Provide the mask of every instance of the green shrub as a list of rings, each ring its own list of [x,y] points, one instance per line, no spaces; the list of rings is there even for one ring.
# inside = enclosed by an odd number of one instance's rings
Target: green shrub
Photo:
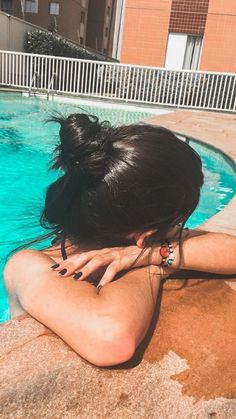
[[[52,33],[36,30],[37,31],[27,32],[25,40],[25,52],[30,53],[54,56],[66,57],[91,60],[104,60],[104,57],[98,53],[98,55],[92,52],[87,49],[68,41],[62,37]]]

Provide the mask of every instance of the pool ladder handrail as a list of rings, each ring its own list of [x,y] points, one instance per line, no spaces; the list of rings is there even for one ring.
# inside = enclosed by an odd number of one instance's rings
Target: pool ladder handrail
[[[54,87],[54,80],[57,75],[57,73],[53,73],[49,82],[47,92],[47,99],[49,100],[50,94],[50,92],[53,99],[54,97],[55,92]],[[51,88],[52,85],[52,90]]]
[[[31,96],[31,95],[32,90],[33,86],[34,83],[34,87],[36,87],[35,84],[35,80],[36,82],[38,75],[39,77],[39,73],[36,71],[35,71],[30,81],[29,92],[29,96]],[[37,90],[33,93],[35,94],[37,91]]]

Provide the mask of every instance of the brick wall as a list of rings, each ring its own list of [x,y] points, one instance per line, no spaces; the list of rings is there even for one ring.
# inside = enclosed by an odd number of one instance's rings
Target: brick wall
[[[163,66],[164,64],[168,35],[171,6],[172,0],[126,0],[126,7],[121,57],[121,62],[125,63],[155,66]]]
[[[184,33],[198,35],[204,35],[205,26],[207,15],[208,10],[209,0],[173,0],[172,3],[169,32]]]
[[[236,72],[236,0],[210,0],[207,20],[202,53],[201,64],[200,69],[203,70],[229,72]]]

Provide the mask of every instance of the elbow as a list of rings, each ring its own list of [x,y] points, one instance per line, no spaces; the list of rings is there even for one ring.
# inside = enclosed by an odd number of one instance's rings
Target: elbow
[[[82,356],[85,360],[94,365],[98,367],[107,367],[121,364],[131,359],[135,353],[136,347],[136,343],[132,332],[126,327],[117,327],[117,325],[109,325],[108,329],[104,330],[104,324],[101,329],[96,331],[96,335],[93,335],[92,341],[87,347],[85,351],[81,351],[81,348],[74,348],[77,353]]]
[[[122,347],[120,351],[115,350],[111,350],[111,348],[105,348],[103,352],[101,353],[98,352],[91,357],[88,357],[87,361],[93,365],[97,367],[110,367],[122,364],[128,361],[133,357],[135,350],[131,345],[127,345],[126,347]]]
[[[108,346],[105,350],[102,355],[102,357],[100,357],[96,360],[95,365],[100,366],[106,367],[118,365],[126,362],[130,360],[133,356],[135,352],[136,347],[134,342],[132,338],[126,336],[122,336],[118,344],[112,345],[112,347]]]
[[[106,367],[118,365],[126,362],[132,358],[135,352],[135,345],[132,340],[133,339],[128,339],[124,337],[119,343],[111,344],[106,343],[102,345],[102,349],[100,350],[97,348],[96,352],[90,356],[88,356],[87,361],[94,365],[98,367]]]

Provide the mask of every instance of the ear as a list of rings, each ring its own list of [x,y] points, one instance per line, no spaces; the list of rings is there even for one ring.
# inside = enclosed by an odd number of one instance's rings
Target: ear
[[[142,233],[138,233],[134,235],[135,241],[136,241],[136,245],[140,248],[143,248],[144,246],[144,242],[146,238],[151,236],[157,232],[157,230],[155,229],[151,230],[149,230]]]

